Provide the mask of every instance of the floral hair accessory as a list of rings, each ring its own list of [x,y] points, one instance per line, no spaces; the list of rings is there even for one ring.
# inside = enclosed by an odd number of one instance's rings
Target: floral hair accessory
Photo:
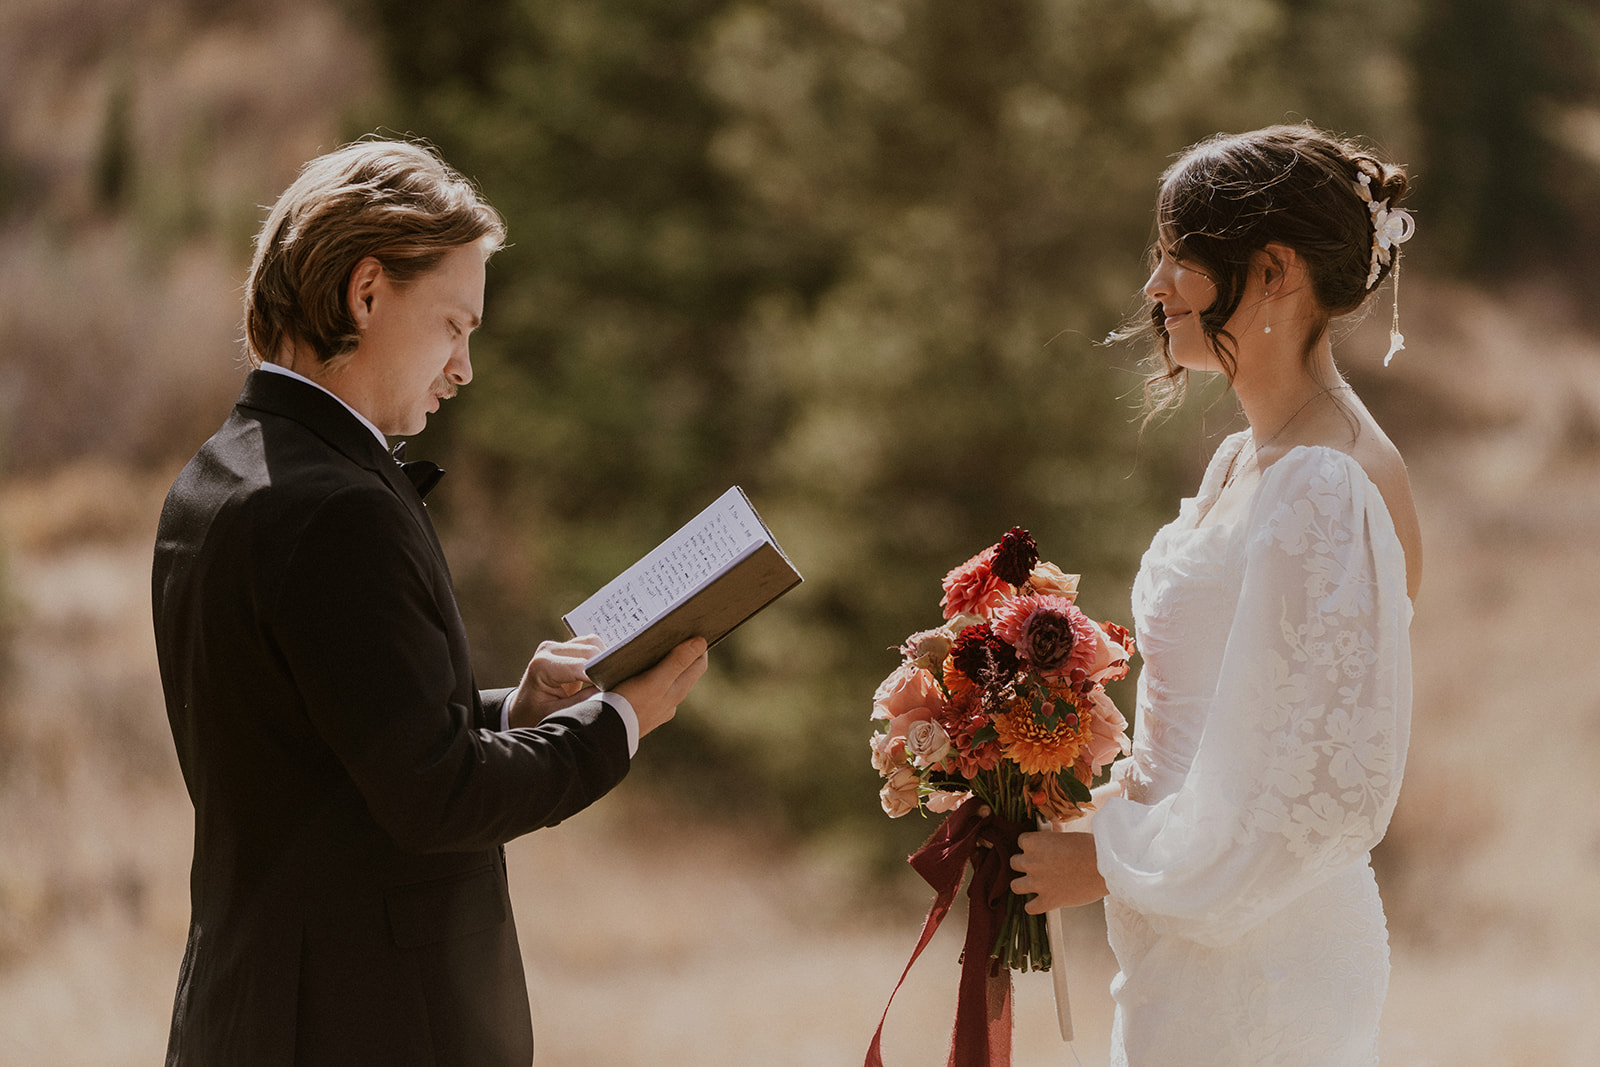
[[[1404,209],[1389,209],[1387,199],[1375,201],[1370,190],[1371,174],[1361,169],[1354,185],[1355,191],[1367,205],[1372,217],[1374,232],[1371,251],[1370,269],[1366,284],[1368,290],[1372,289],[1379,277],[1382,267],[1389,264],[1395,248],[1412,238],[1415,227],[1414,218]]]
[[[1404,338],[1399,329],[1398,298],[1398,246],[1408,241],[1414,235],[1415,223],[1409,212],[1401,208],[1390,209],[1388,199],[1374,200],[1370,186],[1372,174],[1358,164],[1358,176],[1352,187],[1366,204],[1372,217],[1373,231],[1369,274],[1365,286],[1369,292],[1378,281],[1383,266],[1395,261],[1393,274],[1395,279],[1393,314],[1390,347],[1384,358],[1384,366],[1388,365],[1396,353],[1404,348]]]

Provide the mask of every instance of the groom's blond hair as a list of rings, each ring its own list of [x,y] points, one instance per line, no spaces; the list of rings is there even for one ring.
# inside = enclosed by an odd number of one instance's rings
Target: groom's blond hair
[[[375,139],[358,141],[308,162],[274,205],[256,239],[253,261],[245,288],[245,340],[252,365],[278,360],[291,346],[305,345],[323,365],[334,365],[355,349],[359,334],[347,300],[347,288],[354,266],[368,256],[377,258],[390,278],[402,284],[431,271],[449,250],[489,238],[492,252],[502,246],[506,231],[504,220],[468,180],[446,163],[431,146],[411,142]]]

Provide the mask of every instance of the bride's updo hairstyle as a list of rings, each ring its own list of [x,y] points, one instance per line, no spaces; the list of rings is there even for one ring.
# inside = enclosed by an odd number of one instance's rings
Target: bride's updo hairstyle
[[[1358,311],[1388,275],[1399,258],[1390,254],[1373,276],[1374,216],[1358,191],[1359,176],[1366,174],[1372,199],[1396,210],[1407,191],[1406,173],[1350,142],[1306,124],[1274,126],[1248,133],[1215,136],[1188,148],[1162,176],[1157,208],[1158,231],[1176,256],[1212,279],[1218,293],[1213,304],[1199,313],[1202,330],[1230,379],[1236,366],[1236,340],[1224,327],[1243,300],[1252,256],[1272,242],[1287,245],[1304,260],[1320,315],[1304,341],[1307,355],[1333,319]],[[1186,376],[1171,356],[1159,305],[1152,303],[1147,314],[1114,337],[1148,336],[1154,342],[1145,394],[1152,415],[1180,401]]]

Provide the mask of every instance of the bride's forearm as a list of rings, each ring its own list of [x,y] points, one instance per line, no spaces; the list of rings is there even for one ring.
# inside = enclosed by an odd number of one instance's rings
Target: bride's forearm
[[[1113,797],[1120,797],[1124,795],[1124,784],[1120,776],[1115,776],[1110,780],[1092,789],[1091,794],[1096,807],[1100,806],[1107,799]]]

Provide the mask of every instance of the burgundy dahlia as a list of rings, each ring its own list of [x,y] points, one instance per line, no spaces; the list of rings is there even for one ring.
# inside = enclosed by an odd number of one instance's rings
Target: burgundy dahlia
[[[1017,525],[1007,532],[996,547],[996,553],[991,565],[991,570],[994,575],[1014,586],[1020,587],[1025,583],[1040,558],[1036,543],[1027,530]]]
[[[958,636],[951,652],[954,667],[978,686],[986,688],[1002,683],[1014,675],[1018,667],[1018,658],[1014,648],[994,634],[988,623],[966,627]]]

